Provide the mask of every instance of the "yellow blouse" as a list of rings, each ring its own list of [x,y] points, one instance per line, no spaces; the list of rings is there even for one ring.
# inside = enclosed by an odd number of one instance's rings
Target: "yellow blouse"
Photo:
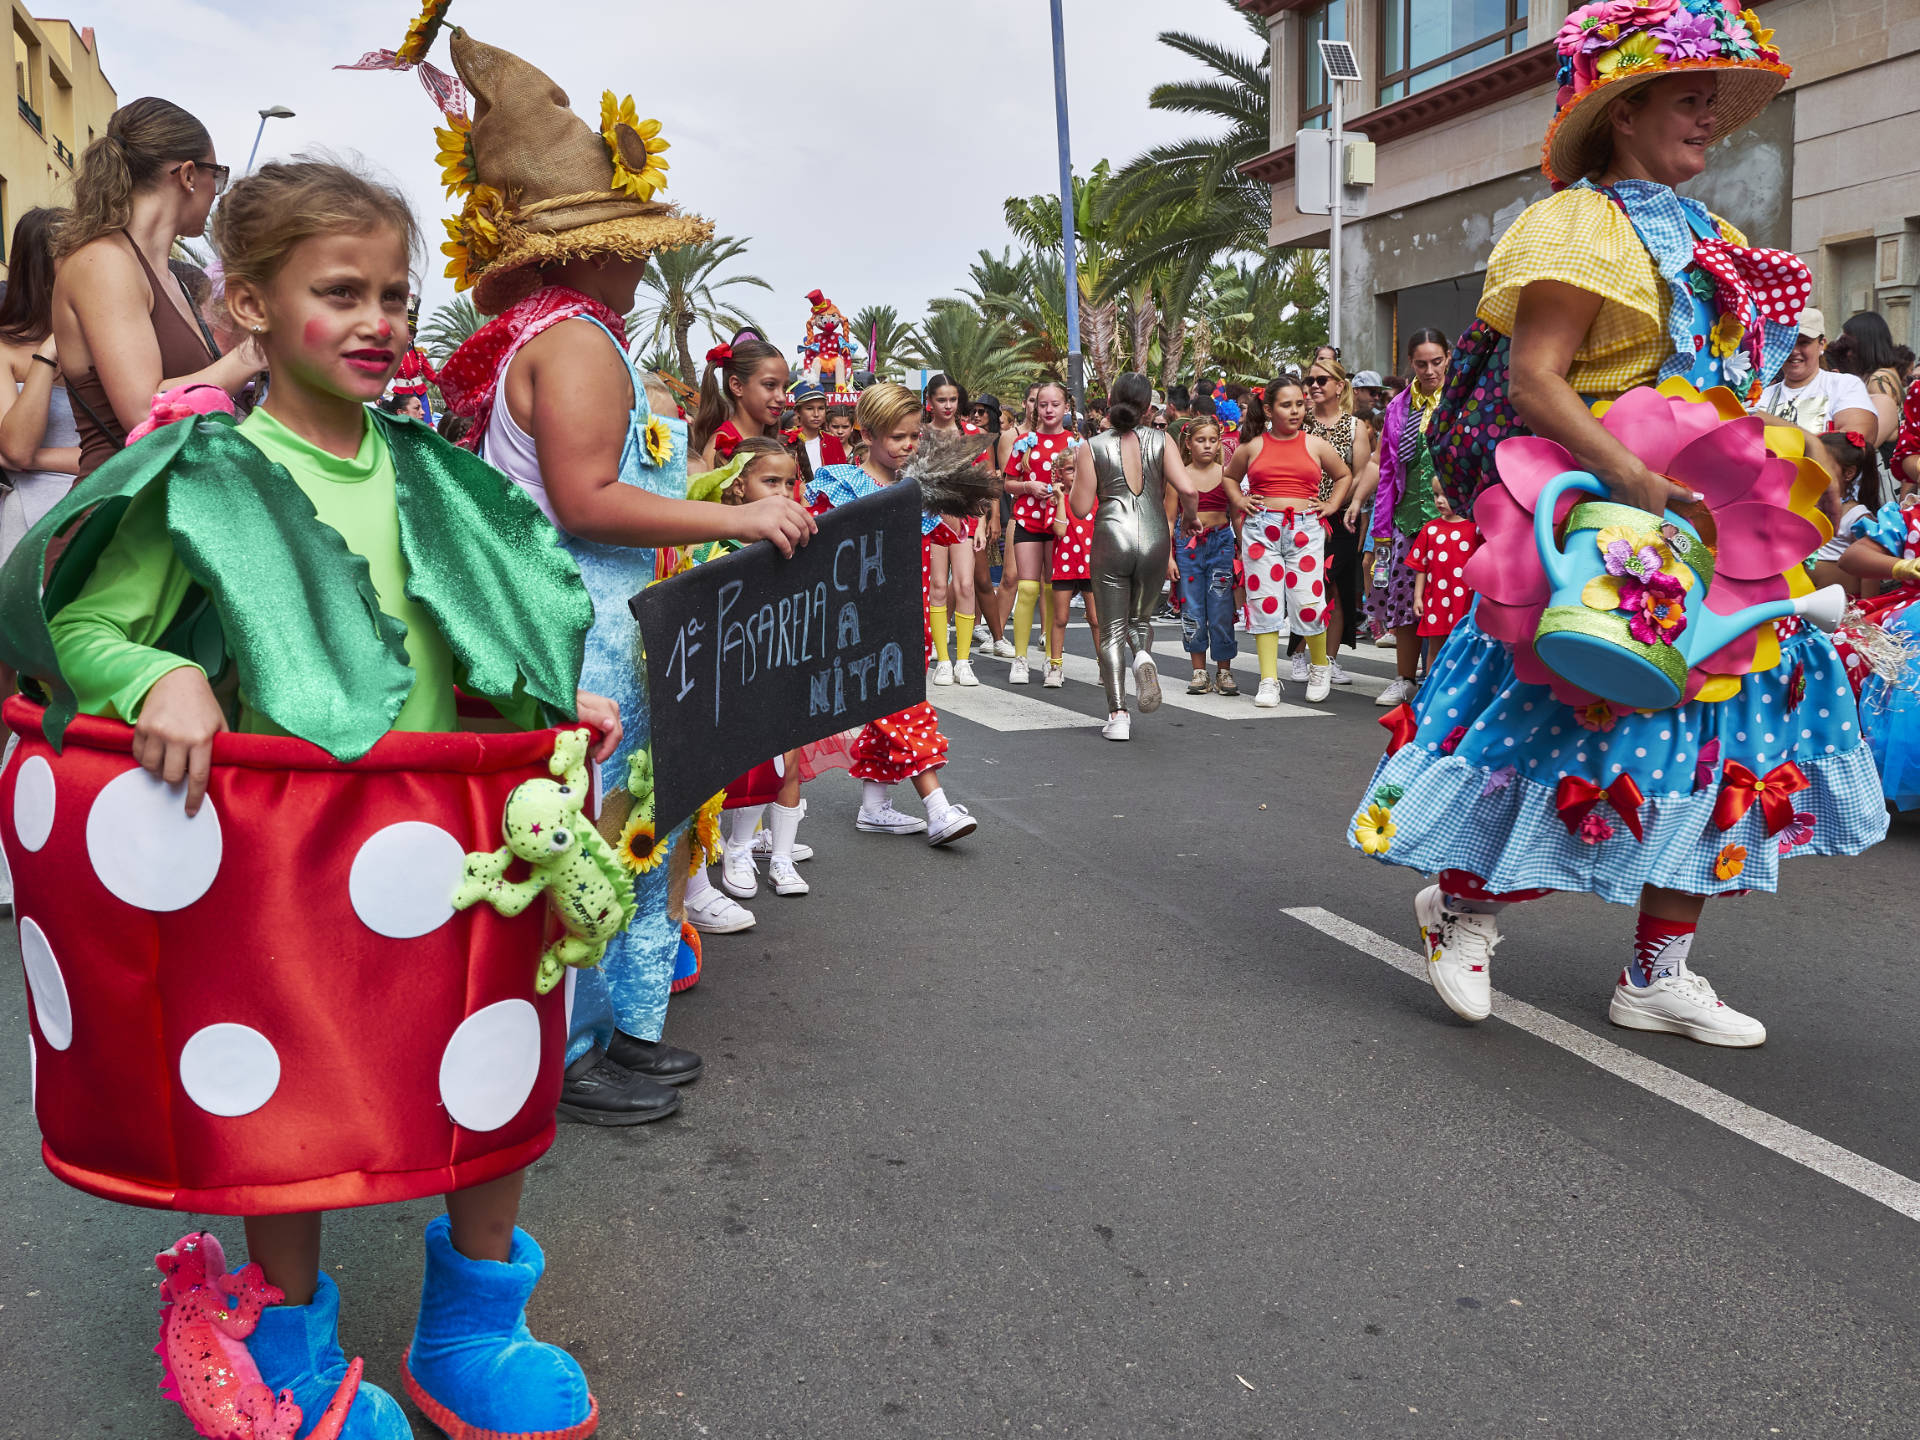
[[[1526,208],[1501,239],[1490,256],[1478,317],[1510,337],[1522,290],[1536,281],[1557,281],[1603,297],[1601,308],[1574,358],[1567,380],[1582,395],[1612,397],[1636,386],[1654,383],[1672,348],[1665,332],[1669,305],[1667,286],[1624,212],[1597,189],[1567,188]],[[1744,247],[1747,238],[1725,220],[1715,217],[1725,240]]]

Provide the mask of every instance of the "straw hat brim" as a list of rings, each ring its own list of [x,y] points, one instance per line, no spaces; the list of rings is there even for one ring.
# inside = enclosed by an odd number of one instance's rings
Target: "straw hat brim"
[[[506,234],[500,252],[474,280],[474,304],[482,314],[496,315],[541,288],[540,266],[595,256],[642,259],[660,250],[706,241],[714,234],[713,222],[697,216],[666,212],[656,214],[618,217],[556,232],[515,227]]]
[[[1550,125],[1543,148],[1542,170],[1550,179],[1572,185],[1605,161],[1598,142],[1608,133],[1607,110],[1612,101],[1652,81],[1693,73],[1714,73],[1718,78],[1714,143],[1753,122],[1782,89],[1792,71],[1782,63],[1759,60],[1716,59],[1679,61],[1656,67],[1645,67],[1606,77],[1558,114]]]

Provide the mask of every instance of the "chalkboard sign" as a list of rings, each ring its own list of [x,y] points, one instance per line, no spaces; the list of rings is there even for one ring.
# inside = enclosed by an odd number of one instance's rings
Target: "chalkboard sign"
[[[818,533],[790,559],[763,541],[645,589],[630,602],[645,646],[656,782],[656,825],[661,834],[755,765],[794,748],[923,702],[926,688],[919,489],[902,482],[820,516]]]

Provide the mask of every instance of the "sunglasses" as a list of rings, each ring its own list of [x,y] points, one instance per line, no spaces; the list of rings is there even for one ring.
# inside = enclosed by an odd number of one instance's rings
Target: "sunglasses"
[[[1309,376],[1304,383],[1307,388],[1320,388],[1334,383],[1332,377],[1324,376]]]
[[[169,169],[168,174],[176,174],[190,166],[206,173],[212,178],[215,197],[224,194],[230,179],[230,167],[222,164],[214,164],[189,160]]]

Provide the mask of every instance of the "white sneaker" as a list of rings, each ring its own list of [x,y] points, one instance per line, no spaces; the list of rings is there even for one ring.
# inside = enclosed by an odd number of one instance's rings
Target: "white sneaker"
[[[1282,692],[1281,682],[1276,678],[1270,679],[1263,678],[1260,683],[1253,704],[1260,708],[1277,708],[1281,702]]]
[[[973,673],[973,660],[955,660],[953,664],[953,683],[957,685],[979,685],[980,677]]]
[[[1029,666],[1026,658],[1022,656],[1014,659],[1011,664],[1007,683],[1014,685],[1024,685],[1029,683]]]
[[[976,620],[973,632],[973,647],[984,649],[992,644],[993,636],[983,621]]]
[[[1374,647],[1380,649],[1397,650],[1397,638],[1391,630],[1374,640]]]
[[[1162,700],[1162,693],[1156,664],[1150,653],[1143,651],[1134,656],[1133,667],[1138,707],[1142,714],[1151,713],[1159,708]]]
[[[1675,974],[1655,980],[1645,988],[1632,985],[1624,979],[1617,984],[1608,1011],[1611,1023],[1625,1028],[1680,1034],[1707,1044],[1728,1047],[1754,1047],[1766,1040],[1765,1026],[1756,1019],[1735,1010],[1720,1001],[1707,979],[1682,966]]]
[[[955,684],[955,667],[951,661],[937,661],[929,678],[929,683],[942,686],[949,686]]]
[[[1048,688],[1064,688],[1064,666],[1063,661],[1050,661],[1043,678],[1043,687]]]
[[[1291,657],[1291,678],[1295,683],[1304,684],[1308,682],[1309,676],[1310,657],[1304,649],[1297,652]]]
[[[949,804],[937,818],[930,817],[928,824],[928,841],[931,846],[943,846],[972,834],[977,827],[977,822],[963,805]]]
[[[1006,659],[1014,659],[1015,652],[1010,640],[1002,637],[993,641],[991,652],[995,658]]]
[[[1103,726],[1103,737],[1111,741],[1130,741],[1130,714],[1123,710],[1111,715]]]
[[[710,889],[697,901],[689,899],[684,906],[687,919],[701,934],[725,934],[743,931],[752,928],[756,922],[754,915],[720,890]]]
[[[1353,677],[1343,670],[1337,659],[1330,657],[1330,683],[1335,686],[1349,686],[1353,684]]]
[[[756,833],[752,848],[752,853],[756,859],[770,858],[772,854],[772,836],[770,830],[763,828]],[[813,848],[803,842],[795,841],[792,850],[792,859],[796,862],[810,861],[814,856]]]
[[[1310,665],[1305,697],[1309,702],[1316,703],[1326,700],[1329,696],[1331,685],[1331,665]]]
[[[1416,691],[1414,682],[1403,677],[1397,677],[1376,697],[1375,706],[1383,708],[1390,708],[1411,701]]]
[[[729,843],[724,850],[720,871],[719,886],[736,899],[751,899],[757,894],[757,870],[750,845],[737,848]]]
[[[770,859],[768,870],[769,880],[776,894],[782,896],[801,896],[809,893],[810,886],[799,874],[792,861],[783,856]]]
[[[1485,1019],[1491,1012],[1490,962],[1500,939],[1497,916],[1486,914],[1456,914],[1446,909],[1440,888],[1436,885],[1423,889],[1415,898],[1416,916],[1427,953],[1429,981],[1453,1013],[1471,1022]]]
[[[864,832],[903,835],[919,833],[927,828],[926,821],[899,811],[889,803],[876,812],[870,812],[863,807],[857,815],[856,828]]]

